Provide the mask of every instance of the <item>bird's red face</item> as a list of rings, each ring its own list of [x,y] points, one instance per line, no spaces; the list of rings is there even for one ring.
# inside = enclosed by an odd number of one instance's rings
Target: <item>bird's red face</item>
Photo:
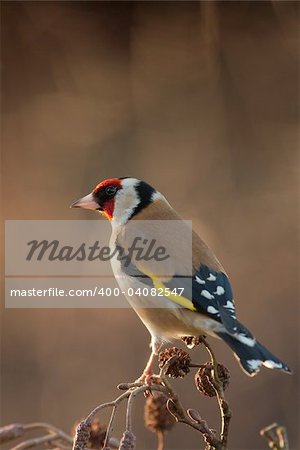
[[[108,179],[101,182],[95,187],[91,193],[77,201],[70,206],[73,208],[82,208],[87,209],[96,210],[103,214],[107,219],[112,220],[114,213],[115,203],[117,194],[122,188],[122,179],[118,178],[111,178],[113,179]]]
[[[134,178],[112,178],[103,181],[96,186],[91,193],[72,204],[71,207],[76,208],[84,208],[98,211],[114,223],[125,223],[129,220],[144,208],[148,206],[155,199],[157,194],[156,190],[145,182]]]

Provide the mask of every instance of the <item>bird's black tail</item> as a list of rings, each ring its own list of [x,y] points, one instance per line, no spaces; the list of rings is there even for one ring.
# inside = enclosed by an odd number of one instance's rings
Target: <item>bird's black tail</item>
[[[261,344],[253,339],[252,345],[249,345],[249,343],[242,342],[235,337],[226,333],[217,333],[219,337],[225,341],[233,351],[241,366],[248,376],[252,376],[256,375],[259,371],[262,365],[268,368],[273,369],[277,369],[287,373],[292,373],[288,366],[283,362],[271,353]]]

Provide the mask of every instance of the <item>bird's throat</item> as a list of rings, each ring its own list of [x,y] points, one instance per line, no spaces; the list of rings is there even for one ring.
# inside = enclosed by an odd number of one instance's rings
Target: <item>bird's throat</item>
[[[103,214],[107,219],[111,221],[113,219],[114,207],[115,203],[114,199],[112,199],[107,201],[106,201],[104,205],[103,206]]]

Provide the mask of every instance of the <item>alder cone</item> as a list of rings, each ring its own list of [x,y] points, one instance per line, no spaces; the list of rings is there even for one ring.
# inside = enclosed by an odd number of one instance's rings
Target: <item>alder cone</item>
[[[207,362],[207,363],[201,366],[195,375],[195,385],[199,392],[206,396],[211,397],[217,396],[212,382],[213,376],[212,369],[213,371],[213,366],[211,362]],[[224,365],[217,363],[217,371],[219,379],[222,384],[223,390],[224,390],[228,387],[230,375],[228,369]]]
[[[146,400],[144,412],[144,416],[145,426],[152,432],[164,432],[171,429],[175,423],[175,419],[170,413],[167,408],[167,402],[168,398],[164,393],[155,391],[148,396]]]
[[[185,351],[176,347],[171,347],[173,348],[168,348],[163,351],[159,353],[159,367],[162,369],[168,361],[172,358],[172,362],[166,371],[166,375],[167,375],[173,378],[182,378],[190,372],[190,368],[191,360],[190,355]]]

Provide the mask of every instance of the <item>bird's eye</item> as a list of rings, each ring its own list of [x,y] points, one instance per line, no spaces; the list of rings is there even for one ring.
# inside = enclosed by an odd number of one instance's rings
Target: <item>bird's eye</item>
[[[114,186],[109,186],[105,188],[105,191],[106,195],[110,196],[110,197],[114,196],[117,190],[118,189]]]

